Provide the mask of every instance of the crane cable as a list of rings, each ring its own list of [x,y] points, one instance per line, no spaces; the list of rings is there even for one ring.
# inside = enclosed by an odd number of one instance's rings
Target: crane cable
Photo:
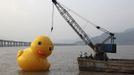
[[[77,13],[71,9],[64,5],[60,3],[61,5],[65,7],[68,11],[70,11],[76,15],[80,18],[93,26],[103,32],[107,33],[107,34],[111,33],[111,32],[103,28],[102,28],[99,26],[90,21]],[[86,26],[85,25],[85,27],[86,27]]]
[[[52,23],[51,28],[51,33],[53,31],[54,19],[54,4],[52,4],[52,21],[51,19]]]

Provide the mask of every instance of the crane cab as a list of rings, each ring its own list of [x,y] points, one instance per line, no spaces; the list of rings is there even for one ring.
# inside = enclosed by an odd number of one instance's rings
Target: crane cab
[[[96,49],[96,51],[101,52],[112,53],[116,53],[116,44],[102,44],[100,43],[99,45],[99,43],[95,45]]]

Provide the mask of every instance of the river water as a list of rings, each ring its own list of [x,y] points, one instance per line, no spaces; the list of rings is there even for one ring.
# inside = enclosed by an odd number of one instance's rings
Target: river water
[[[48,59],[51,64],[51,66],[50,71],[46,72],[27,72],[21,71],[19,67],[16,62],[16,56],[17,52],[19,49],[23,49],[27,47],[1,47],[0,50],[0,75],[114,75],[112,74],[117,75],[129,75],[131,74],[115,73],[111,73],[95,72],[89,72],[79,71],[77,63],[77,60],[76,60],[78,56],[79,56],[81,51],[84,52],[88,52],[88,54],[93,53],[93,51],[87,46],[55,46],[55,47],[52,54]],[[117,49],[117,53],[115,54],[110,54],[110,53],[108,54],[109,58],[115,59],[113,58],[120,59],[134,59],[134,47],[133,45],[131,46],[118,46]]]

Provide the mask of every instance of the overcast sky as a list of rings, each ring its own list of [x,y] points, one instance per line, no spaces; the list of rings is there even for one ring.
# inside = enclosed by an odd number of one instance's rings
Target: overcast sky
[[[0,39],[17,40],[28,41],[32,41],[36,36],[41,35],[48,35],[52,40],[56,42],[60,40],[67,40],[74,39],[78,39],[78,37],[72,29],[60,15],[55,7],[54,22],[54,29],[52,33],[50,30],[51,28],[52,4],[51,0],[0,0]],[[86,18],[96,24],[112,32],[121,32],[127,29],[134,27],[134,0],[57,0],[61,3],[68,7],[74,11],[78,13],[82,16]],[[80,20],[76,15],[72,14],[72,15],[75,19],[86,32],[92,36],[95,36],[100,34],[100,31],[94,29],[94,28],[92,25],[88,24],[85,22]],[[86,29],[85,27],[86,25]]]

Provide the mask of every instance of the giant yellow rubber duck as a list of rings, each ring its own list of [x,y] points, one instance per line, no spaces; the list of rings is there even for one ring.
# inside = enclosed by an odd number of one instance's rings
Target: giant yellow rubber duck
[[[19,50],[17,54],[17,60],[18,64],[22,70],[27,71],[45,71],[49,70],[50,66],[50,64],[47,59],[47,57],[51,54],[54,47],[54,46],[51,40],[46,36],[39,36],[31,43],[30,47],[23,50]]]

